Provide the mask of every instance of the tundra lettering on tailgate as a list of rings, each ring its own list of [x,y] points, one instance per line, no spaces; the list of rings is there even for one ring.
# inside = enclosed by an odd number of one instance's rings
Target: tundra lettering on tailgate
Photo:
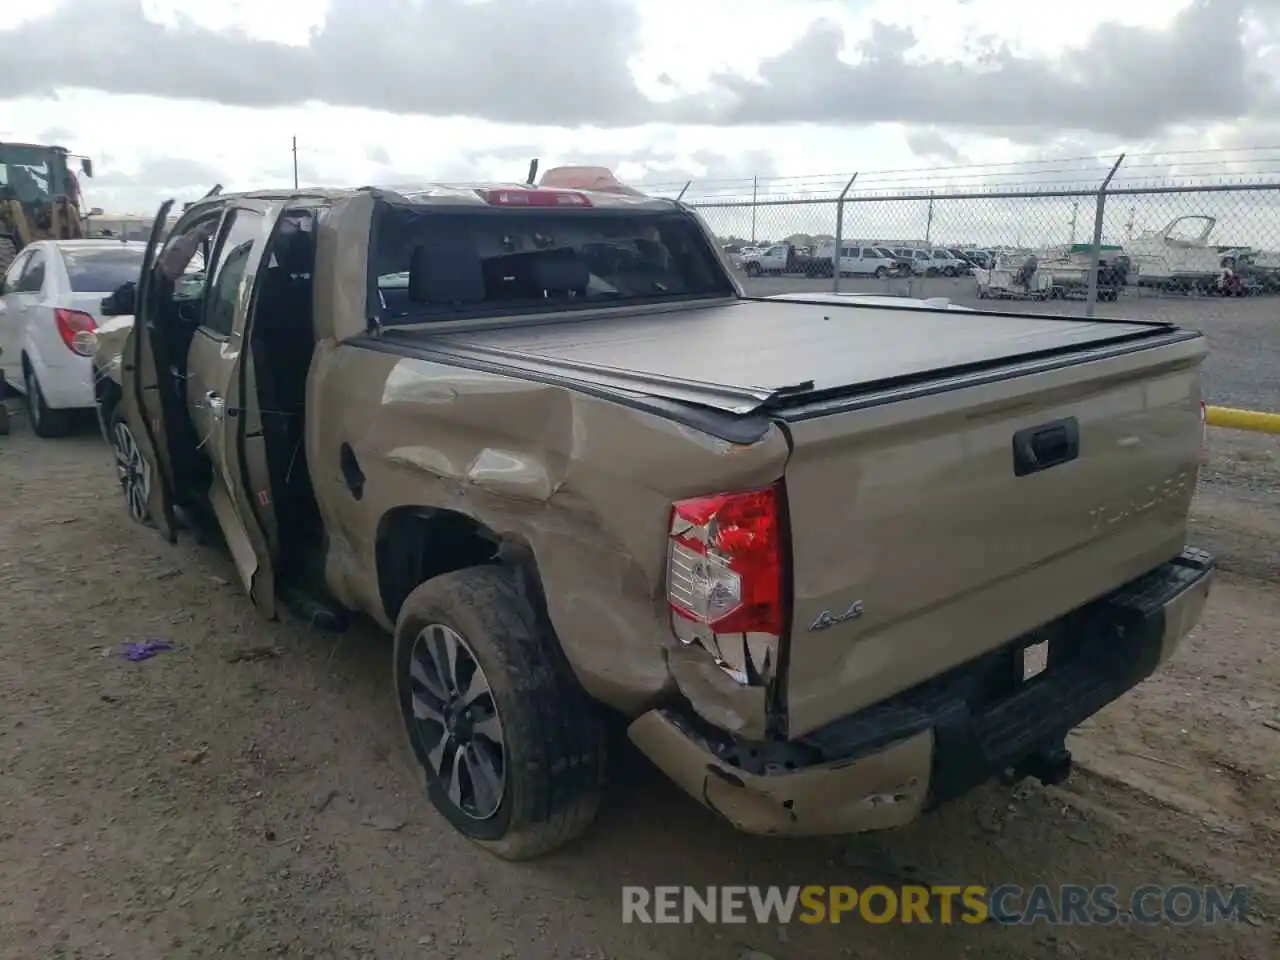
[[[1182,470],[1162,482],[1150,485],[1132,493],[1122,502],[1101,505],[1090,509],[1089,514],[1094,532],[1155,509],[1162,504],[1181,498],[1194,478],[1192,471]]]

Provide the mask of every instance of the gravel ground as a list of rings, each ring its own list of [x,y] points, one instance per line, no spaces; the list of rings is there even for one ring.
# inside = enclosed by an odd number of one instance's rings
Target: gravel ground
[[[1160,296],[1151,291],[1136,295],[1126,294],[1119,302],[1097,304],[1097,317],[1165,320],[1205,332],[1212,350],[1204,366],[1205,392],[1210,403],[1246,409],[1280,412],[1280,297],[1229,298],[1174,295]],[[971,278],[945,279],[885,280],[843,278],[841,290],[927,297],[943,296],[963,305],[993,309],[993,301],[977,299],[975,281]],[[784,278],[744,279],[748,292],[754,295],[830,290],[833,281]],[[1010,301],[999,304],[1008,310],[1082,316],[1086,307],[1082,300],[1040,302]]]
[[[1223,572],[1202,624],[1164,671],[1093,719],[1073,740],[1084,767],[1063,787],[987,787],[889,836],[776,843],[736,835],[626,751],[615,757],[612,792],[596,827],[584,840],[550,859],[520,866],[500,862],[458,838],[430,808],[404,748],[390,695],[389,644],[375,629],[358,626],[340,638],[317,635],[292,622],[264,623],[235,586],[230,560],[216,548],[166,544],[129,520],[114,484],[107,451],[90,427],[64,441],[37,441],[13,400],[14,433],[0,439],[0,578],[8,600],[0,665],[0,959],[49,958],[502,958],[608,960],[800,960],[810,958],[1035,960],[1052,958],[1258,960],[1280,955],[1280,730],[1280,664],[1273,639],[1280,616],[1280,499],[1276,495],[1277,444],[1250,436],[1217,434],[1195,512],[1195,540],[1221,554]],[[906,881],[973,883],[1247,884],[1254,888],[1247,921],[1210,927],[880,926],[772,927],[638,926],[621,923],[621,884],[896,884]],[[119,655],[122,642],[168,640],[174,649],[137,664]]]

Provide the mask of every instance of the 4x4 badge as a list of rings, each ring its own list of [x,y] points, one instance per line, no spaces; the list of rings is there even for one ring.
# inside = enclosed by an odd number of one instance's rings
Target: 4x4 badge
[[[860,617],[864,609],[863,601],[857,599],[841,614],[833,614],[825,609],[813,622],[808,629],[812,631],[823,630],[835,625]]]

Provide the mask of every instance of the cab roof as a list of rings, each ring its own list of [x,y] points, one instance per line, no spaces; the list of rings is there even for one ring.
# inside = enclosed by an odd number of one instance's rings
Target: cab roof
[[[365,193],[398,205],[469,206],[480,208],[495,206],[522,207],[534,205],[550,209],[598,208],[662,211],[681,208],[681,204],[672,199],[648,196],[621,183],[605,168],[583,167],[561,167],[548,170],[539,184],[507,182],[430,182],[412,185],[365,186],[353,188],[282,189],[219,194],[194,201],[185,212],[238,199],[258,199],[272,201],[333,203]],[[530,204],[503,200],[519,200],[521,195],[564,198],[564,202]],[[583,198],[578,202],[569,202],[572,197]]]

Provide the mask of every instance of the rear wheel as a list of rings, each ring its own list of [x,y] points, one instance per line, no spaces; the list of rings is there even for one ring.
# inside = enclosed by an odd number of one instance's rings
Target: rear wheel
[[[425,773],[427,793],[435,808],[461,833],[505,860],[533,859],[569,842],[587,830],[598,809],[603,786],[605,735],[602,720],[577,683],[554,641],[517,588],[515,578],[501,567],[481,566],[442,575],[418,586],[403,603],[394,632],[394,681],[401,714],[414,754]]]
[[[756,262],[752,261],[745,264],[744,271],[749,277],[757,277],[761,275],[762,271],[761,265]]]
[[[70,411],[54,409],[49,407],[41,390],[37,376],[30,363],[24,361],[23,367],[25,396],[29,419],[33,432],[41,438],[55,438],[65,436],[70,430]]]
[[[888,276],[888,270],[883,266],[879,266],[874,272],[875,278],[883,280]]]
[[[949,278],[953,278],[957,276],[957,272],[956,268],[952,266],[948,266],[943,271],[945,276]]]

